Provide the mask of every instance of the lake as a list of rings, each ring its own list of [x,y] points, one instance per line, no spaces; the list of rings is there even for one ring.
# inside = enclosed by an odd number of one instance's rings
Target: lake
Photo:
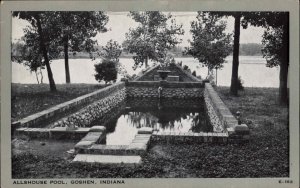
[[[279,87],[279,67],[270,68],[266,67],[266,60],[259,56],[240,56],[239,75],[242,79],[244,83],[243,85],[247,87]],[[94,65],[101,60],[79,59],[70,59],[69,61],[71,80],[72,83],[98,83],[94,77],[95,72]],[[24,65],[13,62],[12,65],[12,83],[24,83],[28,84],[33,83],[37,83],[35,73],[31,73]],[[230,86],[232,63],[232,56],[228,56],[225,63],[223,68],[217,71],[217,85],[224,86]],[[192,58],[175,58],[176,62],[182,61],[182,65],[188,65],[192,72],[195,70],[197,74],[204,78],[207,76],[207,68],[202,66],[196,59]],[[59,59],[51,61],[51,66],[55,82],[59,84],[65,83],[64,63],[64,59]],[[132,67],[134,63],[133,62],[132,58],[120,58],[120,63],[126,70],[130,75],[136,74],[142,70],[142,68],[138,68],[134,71]],[[44,83],[48,83],[47,72],[43,69]],[[121,76],[118,76],[118,80],[120,80]],[[149,64],[152,65],[151,61]]]

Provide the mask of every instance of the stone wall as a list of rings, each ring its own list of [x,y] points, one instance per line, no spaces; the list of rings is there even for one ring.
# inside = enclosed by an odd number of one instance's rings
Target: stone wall
[[[174,64],[170,64],[170,65],[167,69],[170,71],[169,76],[179,76],[179,82],[201,82],[201,80],[195,77],[189,72],[184,70],[178,65]],[[138,76],[135,80],[136,81],[153,81],[155,80],[155,76],[158,76],[157,70],[159,70],[159,66],[156,66],[152,68],[147,70],[144,74]]]
[[[50,117],[71,109],[73,107],[80,105],[89,101],[94,100],[91,104],[88,104],[79,110],[62,118],[61,118],[47,126],[47,128],[62,127],[85,127],[93,125],[96,123],[101,123],[106,122],[107,119],[113,118],[121,112],[115,109],[125,105],[123,104],[126,97],[135,98],[143,98],[148,99],[152,98],[157,99],[159,95],[158,88],[161,87],[161,97],[166,98],[162,103],[166,105],[168,104],[168,99],[172,98],[185,99],[194,99],[195,106],[202,104],[197,102],[198,99],[204,98],[206,111],[211,124],[214,128],[214,132],[226,132],[226,128],[234,128],[238,123],[238,122],[210,84],[205,82],[205,88],[202,82],[177,82],[156,81],[158,82],[150,81],[133,81],[131,82],[120,82],[86,95],[82,96],[39,113],[33,115],[23,119],[21,121],[24,127],[28,127],[28,125],[32,125],[36,126],[41,120],[46,120]],[[116,115],[111,114],[111,111],[115,111]],[[149,105],[158,101],[154,100],[151,104],[149,100]],[[34,119],[35,116],[39,116],[35,119]]]
[[[139,72],[136,76],[133,81],[141,81],[142,77],[144,77],[144,75],[152,74],[151,73],[151,72],[157,69],[158,69],[159,65],[156,65],[152,67],[149,67]],[[150,79],[153,81],[153,78]]]
[[[184,82],[180,83],[180,82],[176,83],[161,81],[153,82],[155,81],[140,81],[136,82],[135,81],[131,82],[127,82],[126,84],[127,92],[127,97],[142,97],[146,98],[149,97],[158,98],[159,96],[158,88],[160,87],[162,88],[161,93],[161,97],[164,98],[177,98],[181,99],[188,98],[199,98],[203,97],[204,85],[200,82]]]
[[[50,108],[37,113],[33,114],[22,119],[12,123],[12,129],[14,129],[18,127],[40,127],[39,125],[43,123],[56,116],[61,116],[61,115],[71,111],[77,110],[78,107],[83,107],[89,104],[93,101],[98,100],[104,98],[117,91],[118,91],[126,86],[123,82],[120,82],[93,92],[76,98],[72,100],[59,104]]]
[[[211,85],[210,83],[205,83],[204,97],[206,109],[206,110],[210,120],[210,122],[214,128],[214,132],[222,132],[226,131],[226,128],[234,128],[238,123],[237,119],[234,117],[228,108],[220,98],[217,93]]]
[[[182,109],[195,109],[204,108],[204,102],[202,98],[182,99],[179,100],[170,98],[166,98],[162,100],[161,100],[157,98],[128,98],[126,101],[126,106],[130,107],[131,109],[135,109],[135,110],[148,108],[151,109],[157,109],[158,105],[163,107],[164,108],[170,108],[179,110]]]
[[[114,88],[110,88],[106,90],[105,91],[104,89],[102,95],[104,97],[100,99],[85,107],[77,112],[67,116],[61,119],[50,125],[50,127],[84,127],[88,126],[94,121],[98,118],[104,116],[114,108],[120,104],[126,97],[126,91],[125,84],[123,83],[118,83],[111,86]]]
[[[160,132],[154,131],[152,135],[152,141],[155,142],[173,144],[178,144],[182,143],[186,144],[203,143],[226,143],[228,140],[228,133],[220,133],[210,132],[206,133],[206,132],[195,133],[189,132],[185,133],[171,132]]]

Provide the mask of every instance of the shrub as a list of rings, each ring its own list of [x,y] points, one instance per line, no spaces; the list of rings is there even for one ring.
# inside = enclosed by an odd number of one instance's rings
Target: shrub
[[[186,65],[184,65],[183,68],[183,70],[188,70],[190,68]]]
[[[174,58],[174,56],[171,60],[171,64],[175,64],[176,62]]]
[[[196,71],[194,71],[193,70],[192,75],[196,77]]]
[[[181,61],[177,63],[179,64],[178,65],[182,67],[182,61]]]
[[[115,82],[117,78],[117,70],[115,62],[111,60],[103,59],[101,63],[95,65],[95,72],[96,70],[95,79],[99,82],[104,81],[105,83],[106,84],[112,81]]]
[[[204,84],[205,83],[210,83],[210,81],[206,78],[202,80]]]
[[[238,90],[244,90],[244,86],[243,85],[244,81],[242,80],[240,76],[238,78]]]

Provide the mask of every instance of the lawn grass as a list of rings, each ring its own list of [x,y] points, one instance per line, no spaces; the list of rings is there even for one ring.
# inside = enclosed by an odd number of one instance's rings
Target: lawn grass
[[[172,144],[152,142],[147,153],[142,157],[143,163],[138,166],[90,164],[71,163],[72,156],[67,157],[62,154],[51,155],[46,149],[29,152],[27,148],[22,151],[22,147],[18,147],[18,154],[14,154],[12,162],[13,178],[120,178],[145,177],[149,178],[154,177],[159,178],[174,177],[178,178],[199,177],[211,178],[220,177],[237,177],[241,178],[250,177],[289,177],[289,151],[288,110],[288,106],[281,106],[275,101],[278,94],[278,89],[266,88],[245,88],[245,91],[241,92],[239,97],[234,97],[229,94],[229,88],[225,87],[218,87],[216,89],[222,99],[232,112],[239,110],[242,114],[242,119],[243,123],[247,123],[251,129],[251,138],[249,143],[241,144],[213,144],[209,143],[197,144]],[[28,144],[29,148],[37,145],[36,141],[27,141],[23,144]]]
[[[49,92],[49,84],[17,84],[13,83],[11,89],[12,89],[11,96],[12,100],[11,101],[11,114],[12,122],[38,112],[46,109],[58,104],[62,103],[80,96],[94,91],[105,86],[98,84],[56,84],[58,92]]]

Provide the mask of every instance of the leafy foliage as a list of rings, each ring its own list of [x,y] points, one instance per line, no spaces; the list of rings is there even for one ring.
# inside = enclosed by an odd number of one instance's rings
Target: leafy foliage
[[[40,51],[42,55],[44,63],[47,69],[47,72],[49,81],[50,91],[55,92],[56,90],[56,86],[54,81],[52,72],[51,67],[49,61],[48,49],[49,49],[51,38],[53,33],[48,30],[44,23],[47,23],[49,17],[51,17],[52,13],[52,12],[27,11],[16,11],[11,14],[15,17],[19,17],[21,19],[27,20],[31,25],[31,30],[25,29],[25,33],[27,33],[29,38],[32,43],[29,42],[29,45],[37,47],[39,43],[39,45]],[[33,52],[31,56],[27,57],[31,57],[35,60],[40,60],[39,55],[34,52]],[[32,36],[32,32],[33,34],[35,30],[37,34],[36,36]],[[37,62],[33,61],[41,65],[40,61]],[[38,41],[38,44],[34,43]],[[32,67],[36,67],[36,64],[35,66]]]
[[[226,23],[218,18],[218,16],[202,12],[198,12],[197,21],[193,21],[191,24],[191,31],[193,39],[194,40],[190,41],[191,47],[186,48],[186,53],[192,56],[197,59],[211,70],[215,68],[217,69],[221,68],[223,63],[225,62],[225,58],[230,54],[231,50],[231,35],[224,33],[226,27]]]
[[[184,65],[183,68],[183,70],[188,70],[190,68],[186,65]]]
[[[263,45],[262,51],[263,53],[263,57],[266,58],[268,67],[272,67],[280,65],[281,62],[285,60],[282,59],[282,53],[284,49],[283,50],[282,37],[283,33],[282,28],[277,28],[271,29],[273,28],[268,28],[267,31],[264,32],[263,37],[262,43]]]
[[[243,28],[247,28],[248,24],[248,20],[243,18],[245,18],[245,16],[255,17],[253,13],[251,12],[240,12],[234,11],[236,12],[229,12],[223,11],[221,12],[209,12],[209,14],[219,17],[227,17],[232,16],[234,19],[234,32],[233,51],[233,56],[232,69],[232,73],[230,89],[230,93],[237,97],[238,93],[238,77],[239,57],[239,52],[240,34],[240,27],[242,24]]]
[[[36,20],[33,17],[38,13],[43,30],[44,36],[44,41],[46,48],[50,60],[58,57],[60,52],[64,51],[65,55],[66,71],[66,79],[68,84],[70,80],[68,61],[68,52],[70,47],[74,51],[83,51],[90,52],[95,50],[94,47],[96,40],[91,38],[96,36],[100,32],[105,32],[108,30],[104,27],[108,21],[108,17],[101,11],[87,12],[82,11],[78,12],[74,11],[70,12],[66,11],[48,11],[44,12],[16,12],[12,14],[30,22],[32,26],[25,29],[24,42],[28,52],[35,50],[35,52],[31,52],[23,58],[29,66],[34,68],[38,65],[42,65],[40,58],[42,55],[40,48],[39,37],[37,30]]]
[[[85,51],[89,52],[94,51],[94,44],[96,44],[96,40],[91,38],[96,36],[100,32],[106,32],[107,30],[106,25],[108,21],[108,16],[104,12],[100,11],[54,11],[53,16],[49,18],[48,24],[52,26],[52,32],[57,34],[57,41],[59,45],[63,45],[66,39],[73,51]]]
[[[16,51],[17,51],[17,54],[12,54],[12,60],[25,65],[29,67],[30,71],[37,71],[38,68],[44,68],[45,64],[42,52],[41,51],[39,38],[38,34],[37,29],[31,26],[30,26],[24,29],[24,35],[18,43]],[[46,40],[47,49],[48,53],[48,57],[50,61],[53,59],[57,58],[61,49],[60,47],[57,47],[50,42],[51,39],[48,34],[48,30],[44,33],[48,36]]]
[[[98,55],[104,59],[110,60],[116,63],[119,62],[119,58],[122,52],[121,45],[120,45],[115,41],[111,40],[107,42],[106,46],[103,47],[102,51],[98,52]]]
[[[255,12],[244,17],[244,21],[245,19],[249,24],[266,28],[266,30],[263,35],[263,39],[262,42],[263,46],[262,51],[263,55],[267,60],[267,66],[270,67],[281,65],[281,63],[288,64],[288,43],[289,45],[288,36],[288,31],[289,17],[288,12]]]
[[[170,14],[166,15],[158,11],[147,11],[145,12],[130,12],[129,16],[139,24],[135,29],[131,28],[127,34],[126,32],[126,38],[123,44],[124,50],[130,53],[135,54],[133,58],[135,63],[135,68],[144,64],[147,66],[148,59],[158,62],[163,63],[167,55],[167,51],[173,48],[177,44],[181,42],[176,36],[181,35],[185,32],[182,29],[182,25],[177,25],[175,21]],[[170,20],[170,25],[166,24]]]
[[[257,12],[251,17],[246,18],[250,24],[257,26],[265,27],[267,29],[263,36],[263,41],[264,46],[262,50],[263,54],[267,61],[267,66],[271,67],[279,65],[280,67],[280,73],[279,78],[280,82],[279,89],[279,102],[282,104],[288,104],[288,88],[287,84],[288,78],[289,56],[289,12]]]
[[[235,18],[235,25],[238,27],[235,27],[234,43],[233,58],[233,67],[232,80],[230,89],[232,94],[237,95],[238,79],[238,61],[239,51],[238,44],[239,46],[240,25],[245,29],[250,25],[254,26],[258,26],[262,27],[267,28],[267,32],[264,35],[263,43],[266,45],[262,51],[267,59],[267,66],[271,67],[276,65],[280,65],[280,74],[279,99],[281,103],[286,103],[288,98],[287,85],[287,80],[289,61],[289,53],[288,49],[289,45],[289,26],[289,12],[228,12],[224,12],[208,12],[211,14],[216,15],[220,17],[226,17],[231,16]],[[282,44],[274,46],[274,41],[278,37],[282,38],[277,40]],[[270,28],[277,30],[277,31],[273,33]],[[280,27],[282,30],[282,35],[279,33]],[[281,53],[276,53],[281,49]],[[271,37],[272,32],[274,36]],[[274,49],[277,48],[277,50]]]
[[[196,77],[196,71],[194,71],[193,70],[192,75]]]
[[[244,81],[242,80],[240,76],[239,75],[238,82],[238,90],[244,91],[242,90],[244,90],[244,86],[243,85]]]
[[[95,79],[100,82],[103,80],[106,84],[109,82],[113,81],[115,82],[117,78],[117,73],[119,72],[122,74],[126,74],[126,72],[124,68],[119,64],[119,57],[121,54],[122,50],[120,45],[115,41],[111,40],[107,42],[106,46],[103,47],[103,51],[99,52],[99,54],[102,58],[101,62],[95,65],[95,69],[96,73],[95,75]]]
[[[96,73],[95,75],[95,79],[100,82],[103,81],[105,81],[106,85],[108,82],[115,81],[116,81],[117,77],[117,70],[115,64],[116,63],[111,60],[105,59],[102,59],[104,60],[100,63],[95,65],[95,69]]]
[[[248,25],[252,25],[258,27],[266,27],[264,28],[271,27],[277,27],[275,28],[281,27],[286,24],[288,24],[287,20],[288,14],[288,12],[243,12],[244,17],[242,22],[243,22],[242,26],[246,29]]]
[[[68,53],[71,47],[74,52],[79,51],[85,51],[90,53],[90,57],[92,57],[91,51],[92,52],[96,50],[94,46],[97,42],[96,39],[91,39],[94,37],[100,32],[106,32],[107,30],[105,27],[108,21],[108,17],[104,13],[100,11],[79,11],[81,12],[73,11],[54,11],[52,17],[49,17],[47,23],[50,27],[50,31],[56,35],[55,39],[51,41],[53,43],[57,46],[64,46],[65,62],[66,83],[70,83],[70,76],[68,58],[69,60]]]
[[[34,72],[35,73],[38,84],[43,82],[43,76],[42,69],[45,69],[45,62],[43,61],[43,57],[41,52],[40,51],[39,39],[38,41],[37,36],[38,35],[32,34],[32,32],[29,32],[25,34],[25,36],[21,40],[14,44],[12,44],[12,52],[13,50],[15,51],[11,54],[11,58],[13,62],[16,62],[24,65],[29,68],[30,72]],[[25,46],[24,42],[29,44]]]

